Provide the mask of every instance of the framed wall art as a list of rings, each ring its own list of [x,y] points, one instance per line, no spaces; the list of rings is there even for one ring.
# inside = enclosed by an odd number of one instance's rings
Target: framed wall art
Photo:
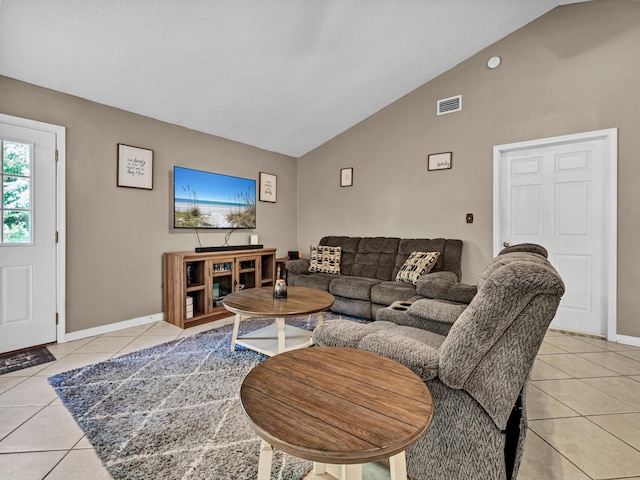
[[[117,185],[120,187],[147,189],[151,190],[153,187],[153,150],[122,144],[118,144],[118,168]]]
[[[452,163],[452,152],[442,152],[444,153],[430,154],[428,156],[428,170],[434,170],[451,169]]]
[[[342,168],[340,171],[340,186],[343,187],[348,187],[353,186],[353,168],[351,167],[349,168]]]
[[[263,172],[259,172],[259,201],[265,202],[276,203],[277,199],[277,177],[276,175]]]

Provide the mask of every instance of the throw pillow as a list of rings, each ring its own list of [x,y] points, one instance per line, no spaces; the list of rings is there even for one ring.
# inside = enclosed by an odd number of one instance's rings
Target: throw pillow
[[[439,252],[412,252],[407,259],[399,271],[396,277],[396,280],[416,285],[419,278],[423,275],[430,272],[434,266],[440,254]]]
[[[336,247],[316,245],[311,245],[310,250],[310,263],[309,272],[316,272],[340,275],[341,247]]]

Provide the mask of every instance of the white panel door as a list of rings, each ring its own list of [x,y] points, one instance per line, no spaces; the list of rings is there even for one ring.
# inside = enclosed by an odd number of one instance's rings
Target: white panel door
[[[2,159],[1,181],[2,195],[1,215],[3,228],[0,237],[0,353],[56,341],[56,133],[0,122],[0,139]]]
[[[565,282],[566,291],[551,326],[600,335],[606,335],[606,305],[603,301],[603,283],[606,277],[605,254],[604,216],[606,173],[606,142],[603,138],[502,152],[501,173],[500,237],[504,243],[513,244],[528,242],[540,244],[548,250],[550,260]]]

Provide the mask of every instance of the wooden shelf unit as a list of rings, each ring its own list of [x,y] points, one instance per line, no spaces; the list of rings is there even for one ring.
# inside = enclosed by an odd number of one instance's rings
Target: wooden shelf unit
[[[274,286],[276,271],[276,248],[261,248],[257,249],[199,253],[189,252],[168,252],[163,254],[163,298],[164,320],[177,326],[183,328],[212,321],[233,315],[222,304],[222,298],[227,294],[247,288]],[[187,314],[188,300],[192,305],[192,316]]]

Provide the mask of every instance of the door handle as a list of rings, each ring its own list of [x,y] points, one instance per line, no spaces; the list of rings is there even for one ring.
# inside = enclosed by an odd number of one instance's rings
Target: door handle
[[[503,243],[503,247],[509,247],[510,245],[508,241],[504,241]]]

